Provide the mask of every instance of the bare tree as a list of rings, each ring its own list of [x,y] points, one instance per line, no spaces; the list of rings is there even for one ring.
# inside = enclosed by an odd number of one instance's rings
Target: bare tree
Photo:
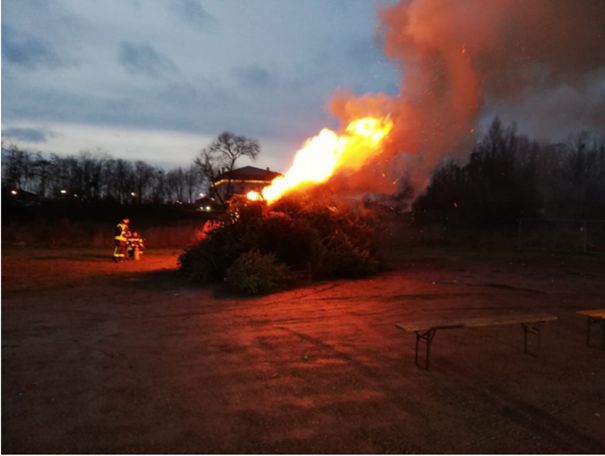
[[[193,203],[195,199],[194,195],[201,183],[199,172],[195,165],[191,165],[187,170],[185,175],[186,185],[186,189],[189,203]]]
[[[163,204],[166,199],[166,180],[164,172],[161,170],[155,170],[151,184],[151,202],[155,204]]]
[[[168,187],[168,196],[175,199],[177,201],[182,203],[184,198],[185,184],[185,174],[182,169],[179,167],[166,172],[166,183]]]
[[[145,200],[146,194],[150,192],[151,184],[155,173],[157,172],[155,168],[140,160],[134,163],[134,184],[136,201],[140,204]]]
[[[51,178],[51,162],[44,157],[42,153],[38,152],[33,163],[34,171],[37,177],[37,192],[40,197],[45,198],[47,195],[47,190],[49,181]]]
[[[128,200],[134,184],[132,163],[122,159],[116,160],[115,175],[114,173],[115,181],[115,188],[117,189],[118,201],[121,205]]]
[[[217,179],[221,174],[225,174],[233,171],[236,163],[240,158],[245,157],[255,160],[261,150],[258,141],[243,136],[239,136],[229,132],[223,132],[207,147],[201,150],[200,154],[193,162],[197,166],[202,177],[209,183]],[[226,193],[227,197],[231,195],[231,183],[229,180]],[[214,196],[224,203],[224,200],[216,192]]]
[[[11,143],[7,144],[3,137],[2,146],[3,176],[3,186],[27,190],[31,190],[30,186],[30,182],[33,175],[32,171],[32,158],[30,153],[21,149],[15,144]]]

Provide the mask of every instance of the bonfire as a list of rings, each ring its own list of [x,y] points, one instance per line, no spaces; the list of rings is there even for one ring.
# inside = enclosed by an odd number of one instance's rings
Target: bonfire
[[[296,280],[324,278],[357,277],[369,274],[379,269],[380,263],[377,253],[374,225],[375,221],[371,215],[352,208],[341,196],[328,191],[331,178],[339,173],[359,169],[380,153],[393,124],[389,118],[364,117],[350,122],[341,133],[326,129],[307,141],[295,155],[292,166],[283,176],[278,177],[260,192],[250,192],[244,197],[234,197],[230,202],[227,220],[212,230],[197,244],[189,248],[180,258],[180,269],[192,279],[207,283],[224,281],[236,291],[254,294],[277,290]]]

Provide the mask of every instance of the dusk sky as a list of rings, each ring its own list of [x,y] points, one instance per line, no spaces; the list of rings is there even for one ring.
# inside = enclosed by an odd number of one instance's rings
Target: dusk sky
[[[392,95],[399,91],[399,73],[383,54],[377,35],[377,3],[365,0],[321,1],[294,1],[102,0],[3,0],[2,5],[2,133],[13,142],[29,150],[70,154],[85,150],[108,152],[117,157],[146,160],[165,166],[188,165],[200,149],[225,129],[259,139],[262,150],[257,166],[286,167],[301,142],[325,126],[336,127],[338,123],[325,107],[337,87],[346,87],[357,93],[384,91]]]
[[[2,3],[2,136],[28,150],[70,154],[86,151],[106,152],[125,159],[142,159],[165,167],[188,165],[201,149],[224,130],[259,139],[262,149],[257,165],[285,171],[299,146],[323,127],[336,128],[339,124],[326,107],[339,87],[358,95],[383,92],[392,97],[398,96],[408,54],[396,62],[386,58],[378,11],[392,2],[363,0],[250,1],[234,0],[7,0]],[[507,123],[517,122],[520,130],[540,139],[563,140],[572,132],[583,129],[605,134],[605,67],[602,4],[598,2],[555,4],[535,1],[530,4],[519,2],[514,15],[505,3],[447,2],[426,16],[416,13],[434,2],[412,2],[415,24],[407,30],[410,38],[423,27],[435,31],[436,47],[444,56],[469,44],[476,49],[475,67],[484,67],[479,76],[481,106],[468,118],[482,127],[497,114]],[[516,77],[529,83],[514,97],[502,97],[496,88]],[[454,11],[447,19],[451,34],[448,38],[436,32],[442,24],[437,16]],[[449,111],[439,108],[423,120],[424,129],[437,116],[455,120]],[[473,13],[479,7],[498,12],[489,22]],[[421,69],[431,81],[434,58],[429,56]],[[482,22],[482,33],[497,44],[473,35]],[[532,7],[544,8],[542,15],[530,16]],[[529,61],[526,55],[526,45],[534,47]],[[567,14],[558,14],[559,6],[570,9]],[[508,34],[520,26],[525,34]],[[434,106],[427,99],[419,105]],[[548,19],[532,23],[534,17]]]

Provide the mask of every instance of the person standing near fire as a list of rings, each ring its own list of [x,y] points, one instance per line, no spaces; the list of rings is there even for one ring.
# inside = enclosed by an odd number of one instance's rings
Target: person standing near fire
[[[129,225],[130,221],[129,218],[124,218],[117,224],[115,228],[114,239],[114,247],[113,258],[115,262],[117,262],[126,257],[128,242]]]

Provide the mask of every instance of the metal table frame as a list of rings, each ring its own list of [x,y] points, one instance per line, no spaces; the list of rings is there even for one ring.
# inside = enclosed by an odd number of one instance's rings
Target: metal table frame
[[[600,349],[605,351],[605,319],[598,317],[587,316],[587,330],[586,345],[591,347],[591,336],[593,332],[592,329],[593,326],[601,326],[601,344]]]
[[[430,365],[431,349],[437,330],[448,329],[482,327],[486,327],[510,324],[520,324],[523,330],[524,338],[524,353],[537,358],[541,345],[541,327],[545,322],[555,320],[558,318],[548,315],[537,318],[507,318],[490,320],[482,319],[472,319],[437,323],[416,328],[411,328],[402,323],[395,326],[405,331],[414,332],[416,337],[415,346],[415,365],[420,368],[429,369]],[[424,357],[420,355],[421,350],[420,345],[424,345]],[[424,358],[424,363],[421,365],[421,358]]]
[[[437,331],[437,329],[429,329],[428,331],[422,332],[418,331],[416,332],[415,357],[415,363],[417,367],[422,367],[419,362],[419,347],[420,343],[425,343],[425,359],[424,368],[428,370],[430,365],[430,358],[431,348],[432,342]]]

